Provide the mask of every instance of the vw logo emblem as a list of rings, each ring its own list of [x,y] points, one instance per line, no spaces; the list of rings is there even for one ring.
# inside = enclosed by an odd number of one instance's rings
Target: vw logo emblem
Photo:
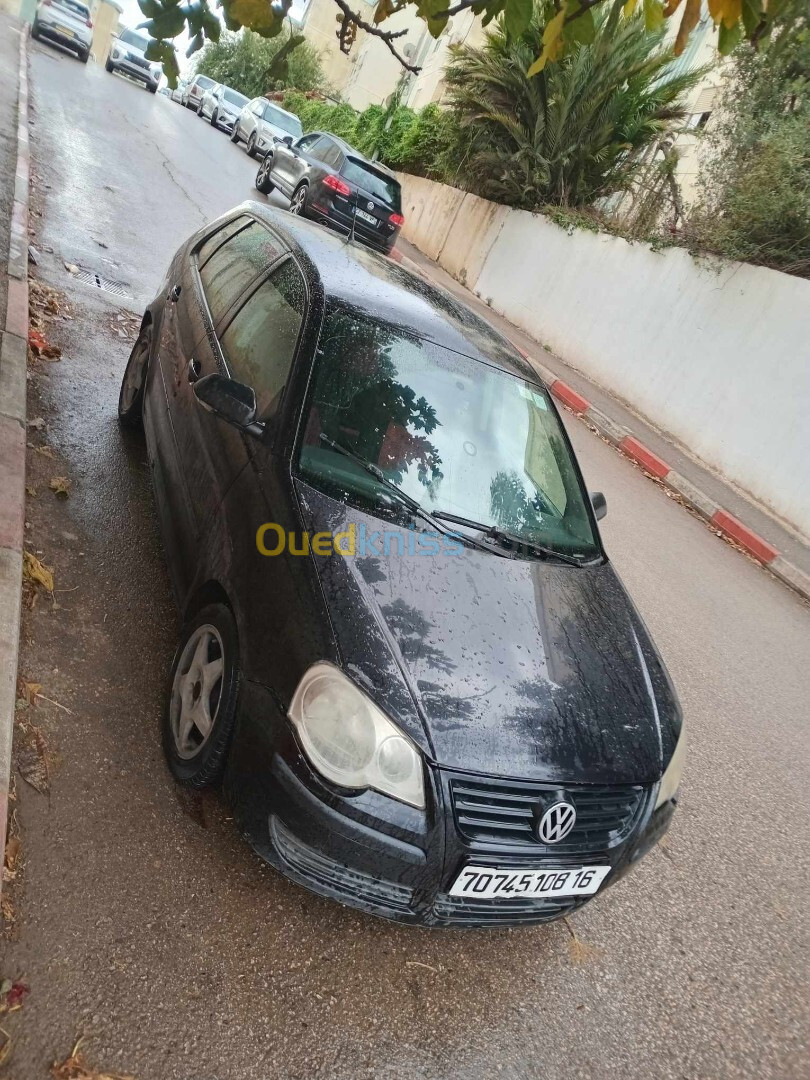
[[[374,208],[374,203],[370,200],[367,204],[368,211],[369,210],[373,210]]]
[[[565,838],[572,830],[576,821],[576,808],[568,802],[557,802],[548,809],[541,817],[537,829],[538,840],[547,844],[556,844]]]

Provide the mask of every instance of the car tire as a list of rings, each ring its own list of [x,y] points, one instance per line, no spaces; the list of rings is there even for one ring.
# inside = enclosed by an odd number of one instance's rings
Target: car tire
[[[217,127],[217,115],[216,111],[213,111],[210,120],[211,125],[215,127]]]
[[[148,323],[141,331],[134,345],[127,363],[119,392],[118,417],[121,425],[128,428],[136,428],[142,425],[143,404],[152,338],[152,324]]]
[[[306,217],[306,208],[308,189],[307,183],[301,183],[295,189],[290,201],[289,212],[297,216]]]
[[[35,20],[32,25],[31,32],[31,37],[35,40],[40,40],[40,33],[38,24]]]
[[[230,135],[230,141],[233,143],[238,144],[240,140],[238,129],[238,125],[235,123]]]
[[[105,62],[105,70],[109,73],[114,73],[114,67],[109,58]]]
[[[273,191],[275,186],[270,179],[270,172],[272,168],[272,156],[268,154],[262,161],[257,172],[254,184],[257,190],[266,195]]]
[[[85,51],[78,54],[79,58],[82,63],[86,65],[88,63],[89,55],[89,51]]]
[[[184,626],[172,666],[162,726],[163,747],[169,769],[176,780],[185,786],[199,788],[215,784],[222,776],[235,721],[241,676],[238,651],[238,637],[235,619],[228,607],[221,603],[214,603],[203,608]]]
[[[157,90],[157,86],[149,86],[147,87],[150,93],[155,94],[156,94]]]
[[[255,132],[251,132],[246,145],[246,153],[252,158],[256,158],[256,137]]]

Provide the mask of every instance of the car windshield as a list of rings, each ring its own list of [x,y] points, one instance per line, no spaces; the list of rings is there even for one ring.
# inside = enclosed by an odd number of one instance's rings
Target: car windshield
[[[373,169],[369,166],[355,159],[347,158],[340,171],[342,176],[348,181],[382,200],[392,209],[399,213],[401,207],[400,200],[400,186],[397,181]]]
[[[213,80],[205,76],[196,76],[196,83],[199,88],[206,90],[216,85]]]
[[[265,111],[265,118],[268,123],[297,137],[301,136],[302,132],[302,127],[298,118],[286,113],[281,110],[276,108],[271,105],[267,105]]]
[[[250,100],[245,96],[233,90],[225,88],[223,92],[223,96],[226,101],[241,108]]]
[[[139,34],[132,30],[122,30],[119,36],[121,41],[145,53],[149,40],[147,36]]]
[[[73,0],[59,0],[59,6],[69,11],[83,20],[89,20],[89,10],[84,4],[78,3]]]
[[[592,558],[600,553],[570,449],[545,390],[541,386],[407,334],[346,307],[333,306],[325,318],[316,355],[315,373],[298,463],[302,477],[334,497],[373,510],[391,506],[384,484],[327,443],[329,439],[352,450],[429,511],[457,515],[580,558]]]

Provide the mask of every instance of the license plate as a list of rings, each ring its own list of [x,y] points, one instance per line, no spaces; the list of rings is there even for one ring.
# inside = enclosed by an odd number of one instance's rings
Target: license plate
[[[378,220],[372,215],[364,211],[357,209],[356,212],[356,216],[365,221],[371,224],[376,226],[378,224]]]
[[[73,38],[75,34],[74,30],[58,25],[54,28],[60,33],[68,37]]]
[[[611,866],[594,866],[567,868],[528,869],[523,868],[515,869],[484,867],[469,865],[461,871],[450,889],[450,895],[482,899],[508,899],[525,896],[537,898],[583,896],[594,894],[610,871]]]

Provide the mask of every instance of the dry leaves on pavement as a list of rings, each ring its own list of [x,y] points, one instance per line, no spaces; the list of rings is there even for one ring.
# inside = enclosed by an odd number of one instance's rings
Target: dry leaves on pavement
[[[50,479],[49,489],[54,492],[57,497],[64,499],[68,497],[69,489],[71,485],[71,481],[68,477],[56,476]]]
[[[50,780],[47,750],[47,744],[41,731],[37,726],[25,724],[24,728],[27,738],[25,744],[16,751],[16,761],[19,772],[25,781],[41,794],[46,795],[50,792]]]
[[[32,328],[29,330],[28,341],[32,353],[34,357],[55,361],[61,358],[61,349],[57,346],[50,344],[39,329]]]
[[[83,1037],[78,1040],[69,1057],[61,1063],[55,1062],[50,1069],[53,1080],[135,1080],[132,1076],[98,1071],[87,1065],[80,1051]]]
[[[54,580],[52,570],[46,566],[32,553],[26,550],[23,554],[23,575],[24,581],[40,585],[48,592],[52,594],[54,589]]]

